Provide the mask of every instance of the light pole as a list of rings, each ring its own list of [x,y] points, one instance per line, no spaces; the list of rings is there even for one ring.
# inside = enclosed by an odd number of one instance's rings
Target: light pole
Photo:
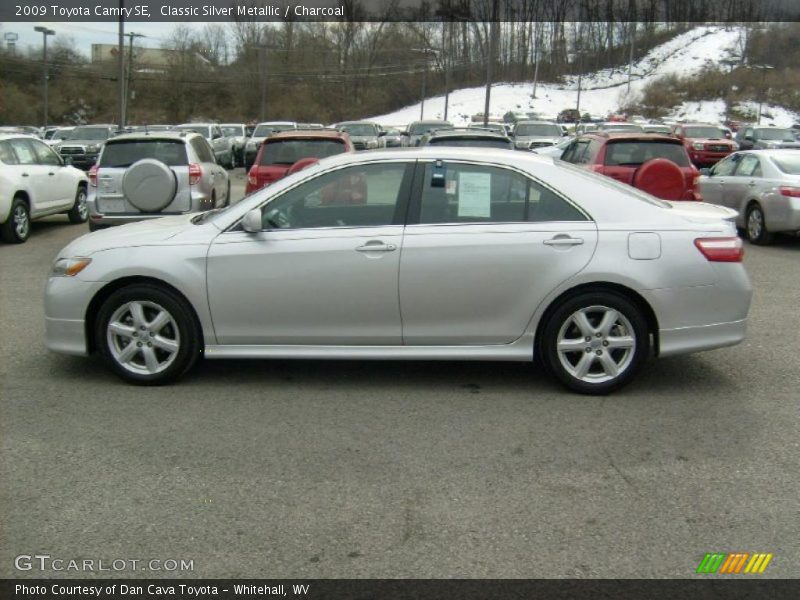
[[[43,110],[44,116],[44,128],[46,128],[48,124],[48,65],[47,42],[47,37],[56,34],[56,32],[50,29],[40,26],[35,26],[34,30],[43,34],[43,53],[44,73],[43,78],[44,100],[44,106]]]
[[[485,104],[484,108],[483,123],[484,128],[488,128],[491,90],[493,77],[492,74],[492,68],[496,52],[496,48],[498,19],[498,0],[492,0],[492,20],[490,26],[490,37],[488,47],[486,78]]]
[[[424,109],[426,93],[426,83],[428,67],[428,54],[433,53],[435,56],[435,52],[428,48],[411,48],[409,51],[423,54],[425,60],[422,80],[420,110],[420,120],[424,120]]]
[[[773,69],[774,67],[770,65],[762,64],[764,65],[754,65],[753,67],[761,70],[762,75],[761,88],[759,103],[757,123],[759,125],[761,124],[762,108],[766,93],[765,85],[766,73],[769,70]]]
[[[129,45],[127,61],[127,78],[124,89],[124,99],[123,103],[124,109],[123,114],[125,114],[125,121],[127,121],[128,114],[128,102],[130,99],[133,74],[133,41],[135,37],[146,37],[145,35],[133,32],[130,32],[125,35],[129,36]],[[123,121],[122,126],[128,125]]]

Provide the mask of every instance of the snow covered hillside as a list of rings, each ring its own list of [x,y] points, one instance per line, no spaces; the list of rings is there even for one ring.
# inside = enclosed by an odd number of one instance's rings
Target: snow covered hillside
[[[663,76],[672,74],[686,76],[698,74],[705,65],[716,65],[736,52],[742,31],[739,27],[701,26],[684,33],[653,49],[644,57],[633,65],[630,92],[632,98],[636,97],[646,85]],[[576,107],[577,98],[577,77],[569,77],[564,85],[538,84],[535,99],[531,98],[532,82],[511,84],[499,83],[492,86],[490,114],[500,116],[509,111],[533,111],[553,119],[563,109]],[[581,76],[580,112],[604,117],[614,112],[628,100],[627,70],[626,66],[618,69],[607,69]],[[485,86],[452,90],[449,99],[449,120],[458,126],[469,122],[470,116],[484,110]],[[676,108],[671,116],[677,119],[718,122],[724,120],[724,101],[718,100],[706,102],[687,102]],[[420,103],[387,114],[373,117],[373,121],[386,125],[404,125],[420,118]],[[772,117],[762,119],[762,123],[788,126],[797,121],[797,115],[779,107],[765,106],[763,111]],[[437,96],[425,100],[424,115],[427,119],[442,118],[444,110],[444,96]]]

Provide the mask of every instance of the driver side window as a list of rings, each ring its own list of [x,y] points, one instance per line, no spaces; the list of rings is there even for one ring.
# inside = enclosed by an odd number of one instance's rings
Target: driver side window
[[[733,154],[719,162],[711,169],[711,173],[715,176],[731,176],[742,156],[738,154]]]
[[[403,222],[405,201],[410,184],[410,177],[413,170],[408,163],[384,163],[386,164],[356,165],[319,176],[285,193],[262,207],[262,229],[293,229],[384,226]]]

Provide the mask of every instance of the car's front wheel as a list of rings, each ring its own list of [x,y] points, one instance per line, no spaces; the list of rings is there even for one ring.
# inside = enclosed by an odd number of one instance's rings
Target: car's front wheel
[[[605,394],[620,388],[630,381],[645,362],[650,350],[649,332],[646,320],[640,309],[624,296],[609,292],[599,291],[583,293],[567,300],[551,314],[544,325],[540,347],[541,357],[547,369],[567,387],[577,392],[587,394]]]
[[[185,300],[173,292],[150,284],[138,284],[125,287],[113,292],[103,304],[96,319],[95,336],[96,346],[114,372],[127,381],[142,385],[155,385],[167,383],[179,377],[189,370],[200,356],[202,347],[201,332],[191,308]]]

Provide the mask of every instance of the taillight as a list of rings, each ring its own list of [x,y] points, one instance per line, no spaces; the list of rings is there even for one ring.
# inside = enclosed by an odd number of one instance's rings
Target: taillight
[[[200,165],[196,163],[192,163],[188,165],[189,180],[189,184],[194,185],[198,183],[202,175],[202,170]]]
[[[737,237],[721,237],[719,238],[699,238],[694,240],[695,245],[705,257],[708,261],[717,262],[742,262],[744,251],[741,239]]]
[[[779,191],[782,196],[790,197],[794,197],[796,198],[800,197],[800,188],[796,187],[784,186],[779,187]]]
[[[248,184],[253,185],[253,186],[257,185],[257,167],[253,166],[248,173]]]
[[[87,176],[88,175],[89,182],[92,187],[97,187],[98,168],[96,164],[89,169]]]

